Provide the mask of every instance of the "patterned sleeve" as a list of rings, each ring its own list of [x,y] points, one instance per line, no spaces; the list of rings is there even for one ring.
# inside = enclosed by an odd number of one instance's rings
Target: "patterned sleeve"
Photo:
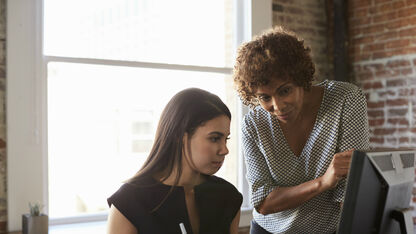
[[[367,112],[367,108],[366,99],[361,89],[357,88],[349,93],[345,99],[345,101],[342,115],[341,116],[341,123],[339,131],[340,133],[338,140],[337,152],[342,152],[351,149],[361,150],[365,150],[369,149],[369,130]],[[334,200],[337,202],[342,202],[344,199],[344,195],[346,187],[346,179],[342,179],[334,190]]]
[[[249,115],[246,115],[242,124],[242,134],[243,152],[247,168],[247,172],[246,177],[250,186],[251,193],[250,200],[253,207],[257,208],[267,196],[271,192],[278,186],[273,186],[273,181],[264,156],[259,147],[256,140],[257,132],[255,126],[251,120]]]

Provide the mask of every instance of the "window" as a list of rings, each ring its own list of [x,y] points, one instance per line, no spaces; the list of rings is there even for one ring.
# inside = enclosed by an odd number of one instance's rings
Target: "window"
[[[98,201],[94,194],[83,192],[91,190],[91,185],[105,198],[114,190],[114,186],[137,170],[151,143],[155,128],[155,119],[161,109],[141,105],[137,100],[160,101],[155,107],[164,106],[162,98],[167,101],[173,93],[190,86],[202,87],[218,94],[233,111],[232,139],[238,140],[238,102],[231,86],[232,59],[237,43],[250,38],[247,28],[254,34],[260,31],[262,27],[244,20],[246,14],[265,16],[264,12],[270,15],[266,21],[271,21],[271,1],[252,4],[247,1],[194,1],[142,0],[102,1],[26,0],[22,3],[11,0],[6,3],[8,8],[7,29],[8,72],[7,93],[8,217],[9,231],[20,230],[21,214],[26,213],[28,202],[41,201],[56,224],[61,223],[105,219],[105,215],[98,213],[104,210],[102,200]],[[246,196],[241,160],[238,156],[238,142],[231,142],[227,163],[219,173],[238,186]],[[108,163],[117,168],[129,164],[117,177],[108,177],[110,186],[97,187],[98,174],[108,172]],[[155,82],[158,86],[162,82],[167,85],[158,88],[161,99],[143,93],[156,90],[147,82]],[[60,194],[60,190],[69,191],[68,186],[81,192]],[[78,175],[86,180],[85,184],[75,182]],[[59,203],[69,203],[61,209],[57,209]],[[170,94],[160,90],[168,86]],[[174,15],[166,21],[166,14]],[[236,12],[238,21],[233,21]],[[99,2],[98,7],[90,7]]]
[[[208,2],[201,0],[105,0],[70,0],[44,0],[44,55],[46,64],[48,147],[48,167],[49,215],[53,224],[54,219],[95,213],[108,210],[106,198],[116,191],[123,181],[134,175],[145,161],[151,146],[160,114],[166,104],[173,95],[184,88],[193,87],[203,88],[220,96],[236,116],[236,98],[231,87],[231,71],[234,28],[233,17],[233,0],[217,0]],[[232,143],[231,152],[219,174],[237,186],[237,170],[236,143]],[[175,70],[167,66],[176,63]],[[237,136],[235,127],[231,135]]]

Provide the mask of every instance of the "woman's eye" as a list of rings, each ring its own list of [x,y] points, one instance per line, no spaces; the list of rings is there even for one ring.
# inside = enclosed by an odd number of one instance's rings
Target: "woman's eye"
[[[287,87],[283,89],[279,92],[279,94],[280,96],[284,96],[290,93],[291,89],[291,87]]]
[[[220,137],[212,137],[209,139],[213,142],[216,142],[220,140]]]
[[[259,97],[260,101],[265,102],[266,102],[270,101],[270,97],[268,96],[261,96]]]

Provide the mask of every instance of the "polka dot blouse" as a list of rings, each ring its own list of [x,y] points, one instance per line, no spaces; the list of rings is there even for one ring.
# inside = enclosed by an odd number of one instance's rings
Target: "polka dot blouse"
[[[278,120],[258,105],[245,116],[242,124],[243,142],[243,149],[247,170],[247,179],[250,185],[250,203],[255,207],[259,205],[271,191],[278,187],[291,187],[312,180],[324,175],[335,153],[345,151],[352,148],[365,150],[369,148],[369,135],[366,105],[366,100],[361,90],[356,86],[350,83],[335,81],[325,81],[316,85],[324,87],[323,99],[318,111],[314,126],[300,155],[296,156],[289,147],[281,129]],[[271,233],[332,233],[336,230],[340,217],[340,204],[343,200],[345,189],[345,178],[333,189],[322,193],[296,208],[266,215],[262,215],[253,208],[253,217],[258,224]]]

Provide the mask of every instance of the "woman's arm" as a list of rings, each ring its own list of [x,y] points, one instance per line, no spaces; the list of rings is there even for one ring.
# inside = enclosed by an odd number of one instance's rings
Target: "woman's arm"
[[[111,205],[111,206],[108,218],[107,227],[107,234],[138,234],[137,230],[131,222],[113,205]]]
[[[230,234],[238,234],[239,224],[240,219],[240,215],[241,211],[239,210],[233,220],[230,226]]]
[[[347,175],[350,165],[351,157],[353,150],[347,151],[335,154],[325,174],[319,178],[291,187],[277,187],[270,193],[256,209],[261,214],[265,215],[297,207],[321,193],[327,190],[334,188],[339,180]]]

